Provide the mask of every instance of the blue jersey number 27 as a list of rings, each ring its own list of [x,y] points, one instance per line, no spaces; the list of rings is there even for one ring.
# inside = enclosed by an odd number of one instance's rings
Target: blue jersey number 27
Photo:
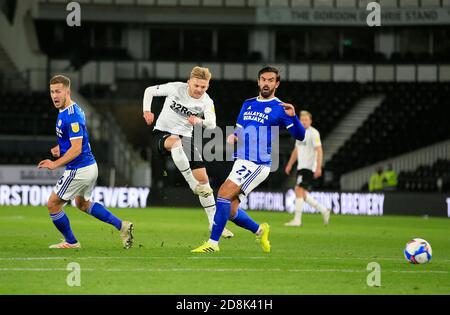
[[[253,173],[252,172],[252,171],[246,167],[244,166],[243,166],[238,170],[236,172],[237,174],[241,176],[242,176],[242,180],[244,180]]]

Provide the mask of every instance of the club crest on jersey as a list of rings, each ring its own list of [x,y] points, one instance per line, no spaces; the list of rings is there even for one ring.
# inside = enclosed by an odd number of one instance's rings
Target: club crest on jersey
[[[269,107],[266,107],[264,111],[267,115],[268,114],[273,110]]]
[[[60,118],[58,122],[58,127],[61,127],[62,123],[62,121]]]
[[[79,123],[72,123],[71,126],[71,128],[74,133],[78,133],[80,130]]]

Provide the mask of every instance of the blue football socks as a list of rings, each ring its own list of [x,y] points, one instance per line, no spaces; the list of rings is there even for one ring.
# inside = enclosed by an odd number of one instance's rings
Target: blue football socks
[[[50,214],[50,216],[54,224],[58,230],[62,233],[64,237],[66,242],[70,244],[74,244],[77,243],[77,240],[72,232],[69,219],[65,213],[63,209],[61,212],[54,214]]]
[[[230,200],[224,199],[219,197],[217,198],[216,207],[216,212],[214,216],[214,221],[211,234],[210,239],[214,241],[219,241],[219,240],[228,220],[230,216],[231,210],[231,204]]]
[[[257,232],[259,228],[259,224],[258,224],[243,210],[239,208],[235,216],[230,219],[233,222],[237,225],[254,233],[256,233]]]
[[[91,203],[91,207],[88,211],[89,214],[98,219],[106,223],[113,225],[118,230],[120,230],[122,225],[122,221],[115,216],[101,204],[96,202]]]

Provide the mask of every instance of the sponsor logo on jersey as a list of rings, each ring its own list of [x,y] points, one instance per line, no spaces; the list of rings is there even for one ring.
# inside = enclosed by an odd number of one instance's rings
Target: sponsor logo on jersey
[[[79,123],[72,123],[71,126],[71,128],[74,133],[78,133],[80,130]]]
[[[62,138],[63,134],[62,130],[60,128],[56,127],[56,133],[57,137]]]
[[[269,120],[269,116],[266,114],[260,112],[254,111],[246,111],[245,113],[244,111],[243,120],[245,121],[249,120],[256,121],[264,125],[265,121]]]
[[[194,112],[190,110],[186,107],[181,104],[177,103],[176,101],[172,101],[172,103],[170,106],[171,109],[176,113],[183,116],[188,117],[194,115],[194,116],[198,116],[198,113],[194,113]]]

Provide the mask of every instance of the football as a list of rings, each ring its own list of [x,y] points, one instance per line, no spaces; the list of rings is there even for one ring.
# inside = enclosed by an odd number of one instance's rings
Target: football
[[[427,263],[431,260],[432,256],[432,249],[430,244],[426,240],[418,238],[415,238],[407,243],[404,252],[405,257],[407,261],[413,264],[423,264]]]

